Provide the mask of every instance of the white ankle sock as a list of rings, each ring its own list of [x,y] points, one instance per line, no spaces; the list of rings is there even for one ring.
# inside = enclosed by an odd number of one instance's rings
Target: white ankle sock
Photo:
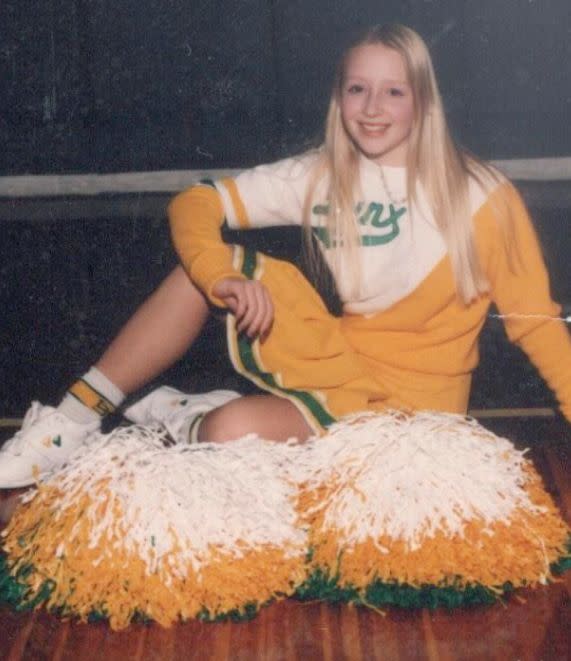
[[[100,371],[92,366],[89,371],[76,382],[68,391],[58,407],[58,411],[75,422],[86,424],[91,423],[114,411],[125,399],[124,393]]]

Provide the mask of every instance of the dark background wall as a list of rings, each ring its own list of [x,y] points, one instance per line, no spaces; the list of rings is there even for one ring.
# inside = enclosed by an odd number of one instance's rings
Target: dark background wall
[[[0,14],[0,174],[132,171],[164,169],[245,166],[301,149],[319,135],[335,60],[354,31],[372,23],[396,19],[417,28],[431,45],[450,118],[459,139],[484,157],[505,158],[571,154],[571,135],[567,120],[571,112],[571,2],[565,0],[180,0],[2,0]]]

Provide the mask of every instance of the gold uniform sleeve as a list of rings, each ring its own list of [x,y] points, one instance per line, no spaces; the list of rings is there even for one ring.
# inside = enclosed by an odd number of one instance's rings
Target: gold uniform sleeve
[[[503,236],[498,236],[498,222],[495,231],[488,226],[496,246],[490,251],[493,256],[489,259],[487,272],[491,282],[492,297],[504,319],[507,334],[510,340],[522,348],[555,394],[567,419],[571,422],[571,337],[564,322],[557,319],[561,314],[561,307],[552,300],[548,275],[540,245],[525,205],[515,188],[509,184],[499,189],[502,197],[495,204],[500,209],[507,204],[509,212],[503,222]]]
[[[226,277],[243,278],[232,266],[232,247],[223,242],[221,235],[221,228],[224,221],[224,213],[219,194],[216,190],[205,185],[192,187],[176,196],[169,205],[168,212],[172,239],[176,251],[185,269],[194,283],[208,298],[214,304],[223,307],[223,302],[212,295],[212,290],[216,283]]]

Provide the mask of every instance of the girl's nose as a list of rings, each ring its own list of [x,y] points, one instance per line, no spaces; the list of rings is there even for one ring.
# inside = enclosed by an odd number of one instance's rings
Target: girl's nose
[[[374,116],[382,114],[383,108],[382,94],[380,93],[371,92],[367,97],[365,106],[364,111],[366,115],[370,116]]]

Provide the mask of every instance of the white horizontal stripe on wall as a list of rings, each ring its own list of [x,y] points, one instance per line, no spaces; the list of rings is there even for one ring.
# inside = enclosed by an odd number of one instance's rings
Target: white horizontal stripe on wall
[[[218,170],[183,170],[105,174],[53,175],[28,175],[0,177],[0,197],[16,198],[37,197],[85,196],[104,194],[157,193],[175,193],[204,178],[216,179],[237,174],[240,169],[220,169]],[[524,181],[552,181],[571,180],[571,157],[499,160],[492,161],[509,179]]]

